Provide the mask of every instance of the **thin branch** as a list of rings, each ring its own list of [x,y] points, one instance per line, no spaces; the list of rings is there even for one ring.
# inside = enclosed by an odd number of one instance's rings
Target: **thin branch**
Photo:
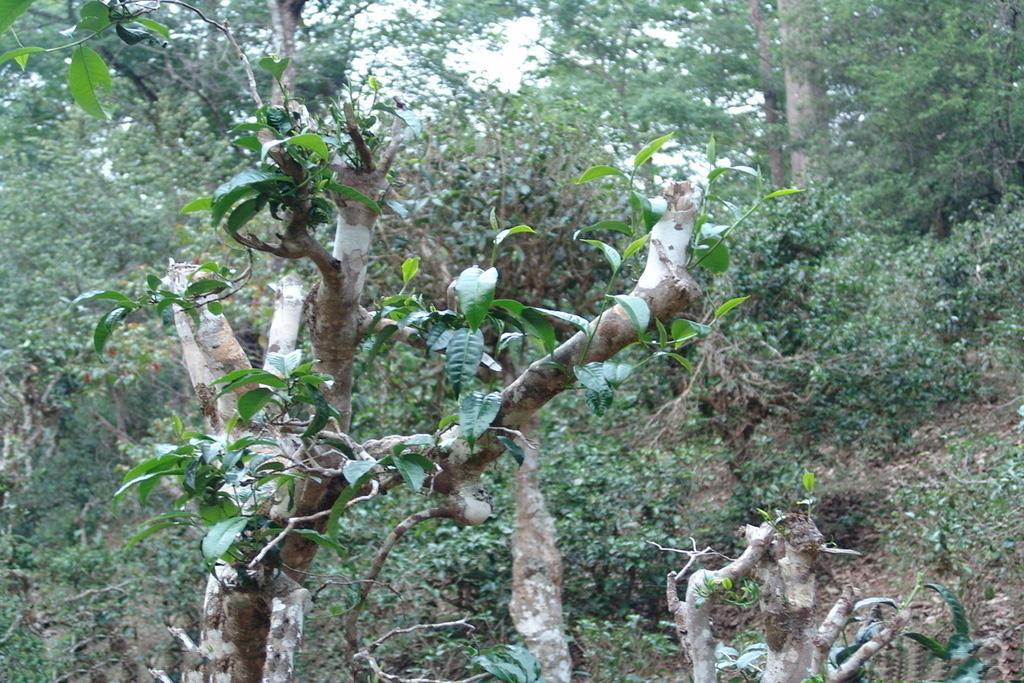
[[[909,614],[905,612],[899,612],[890,624],[857,650],[837,669],[828,676],[827,683],[842,683],[853,679],[863,664],[895,638],[904,627],[909,620]]]
[[[257,107],[262,107],[263,103],[258,91],[253,70],[249,61],[225,23],[221,23],[206,16],[200,9],[181,0],[161,0],[165,3],[180,6],[194,13],[204,22],[222,32],[240,60],[245,71],[251,96]]]
[[[376,168],[374,161],[372,152],[369,148],[360,130],[354,109],[351,103],[346,101],[343,106],[344,113],[346,121],[346,131],[356,148],[364,171],[368,172],[373,172]]]
[[[429,624],[419,624],[404,628],[396,628],[389,631],[365,648],[365,652],[373,652],[385,642],[389,639],[398,635],[410,633],[421,630],[438,630],[444,628],[449,628],[459,626],[471,630],[475,630],[475,627],[466,620],[466,617],[458,620],[453,621]]]
[[[404,140],[404,136],[405,122],[397,116],[392,123],[391,136],[391,141],[382,156],[379,166],[380,170],[385,173],[390,169]]]
[[[271,550],[275,547],[291,532],[295,529],[298,524],[315,521],[319,519],[330,515],[330,510],[328,509],[303,517],[293,517],[289,519],[285,527],[268,543],[259,552],[248,565],[248,569],[255,569]]]
[[[450,510],[446,507],[436,507],[410,515],[392,529],[377,552],[370,569],[366,577],[357,602],[348,613],[345,620],[346,639],[352,651],[356,651],[358,643],[356,624],[363,607],[390,553],[397,542],[405,533],[418,524],[429,519],[450,516]]]
[[[359,652],[353,659],[364,660],[373,673],[381,680],[390,683],[471,683],[491,678],[491,674],[487,673],[477,674],[473,676],[455,681],[440,679],[416,678],[405,678],[393,675],[384,671],[374,657],[366,652]]]
[[[813,670],[819,670],[822,662],[827,655],[831,646],[837,639],[845,627],[849,616],[854,606],[854,587],[846,584],[842,590],[841,595],[825,617],[814,639],[815,654],[813,661]]]
[[[168,629],[173,636],[180,641],[185,652],[198,654],[202,654],[202,650],[198,646],[187,633],[185,630],[179,627],[171,626],[167,626]]]

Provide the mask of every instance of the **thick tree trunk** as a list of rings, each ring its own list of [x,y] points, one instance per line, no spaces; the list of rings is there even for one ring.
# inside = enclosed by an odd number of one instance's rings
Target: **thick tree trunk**
[[[556,545],[556,533],[553,519],[547,510],[538,477],[538,446],[522,439],[524,459],[516,475],[516,516],[512,542],[513,578],[509,609],[517,631],[521,634],[527,647],[539,662],[546,681],[550,683],[570,683],[572,665],[563,625],[562,596],[562,561]]]
[[[201,638],[191,665],[184,673],[184,680],[193,683],[286,683],[291,680],[292,660],[302,633],[302,616],[308,604],[308,592],[275,568],[263,565],[250,570],[219,564],[208,579],[201,622]],[[226,436],[224,429],[235,409],[235,393],[216,397],[215,380],[230,371],[251,367],[225,316],[211,314],[205,306],[199,305],[199,326],[194,328],[192,318],[181,309],[174,310],[174,320],[182,346],[184,361],[210,432]],[[302,299],[301,287],[295,278],[286,276],[279,285],[269,338],[282,353],[295,347]],[[167,277],[170,289],[181,293],[197,266],[171,262]]]
[[[778,9],[783,56],[787,124],[789,140],[791,175],[795,183],[801,183],[807,179],[812,164],[808,155],[808,145],[824,125],[824,85],[822,72],[812,53],[820,44],[817,34],[819,21],[816,0],[778,0]]]
[[[762,107],[765,123],[765,139],[769,160],[771,181],[773,185],[781,187],[785,184],[785,168],[780,140],[780,116],[777,89],[775,83],[774,67],[768,35],[764,22],[762,0],[748,0],[748,8],[757,43],[757,51],[762,97]]]

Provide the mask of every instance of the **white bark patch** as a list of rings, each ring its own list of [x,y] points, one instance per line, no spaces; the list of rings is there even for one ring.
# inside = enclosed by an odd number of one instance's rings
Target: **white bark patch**
[[[492,508],[488,492],[480,485],[476,483],[468,483],[460,486],[455,494],[459,500],[457,504],[461,509],[461,517],[456,520],[470,526],[482,524],[488,520],[492,513]]]
[[[294,589],[275,596],[272,600],[272,608],[267,646],[267,657],[264,676],[264,683],[292,683],[294,676],[294,655],[299,651],[302,641],[305,616],[311,608],[311,597],[308,590],[296,586]]]
[[[343,261],[351,259],[364,259],[368,256],[371,239],[371,231],[370,226],[350,223],[339,213],[336,223],[336,233],[332,255],[337,259]]]
[[[268,334],[267,352],[273,353],[287,354],[296,348],[296,342],[301,321],[301,313],[304,301],[304,294],[301,280],[295,273],[289,273],[281,278],[274,288],[276,294],[273,314]],[[265,364],[264,370],[270,371],[274,370]]]
[[[646,266],[637,283],[638,288],[653,289],[661,282],[672,277],[674,273],[684,271],[687,263],[690,243],[693,232],[696,210],[701,202],[700,190],[695,187],[690,188],[687,182],[687,187],[692,193],[682,197],[670,197],[666,187],[666,198],[669,204],[665,213],[651,231]]]

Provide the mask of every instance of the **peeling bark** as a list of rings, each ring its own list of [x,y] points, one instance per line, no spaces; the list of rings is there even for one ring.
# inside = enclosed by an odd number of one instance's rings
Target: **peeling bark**
[[[175,305],[173,314],[175,326],[182,346],[183,358],[190,380],[200,402],[200,407],[211,432],[222,433],[226,422],[234,414],[236,394],[230,393],[217,397],[213,382],[220,377],[234,370],[251,367],[249,360],[238,342],[226,317],[222,314],[214,315],[204,306],[198,306],[199,326],[193,327],[191,316]],[[166,277],[169,288],[180,295],[187,286],[189,277],[197,270],[197,266],[170,261]]]
[[[509,609],[517,631],[521,634],[527,647],[539,662],[546,681],[550,683],[570,683],[572,665],[563,625],[562,594],[562,561],[557,547],[554,521],[546,507],[538,479],[538,447],[523,440],[524,459],[516,475],[516,519],[511,543],[513,566],[512,589]]]
[[[761,585],[760,607],[764,620],[764,632],[769,652],[762,679],[767,683],[799,683],[814,673],[815,651],[813,644],[817,635],[817,626],[815,622],[816,584],[814,569],[819,547],[825,540],[812,521],[804,515],[789,513],[779,524],[779,533],[771,539],[766,559],[759,563],[755,574]]]
[[[717,644],[712,632],[712,607],[723,591],[736,589],[744,579],[756,578],[760,588],[759,605],[763,616],[767,655],[761,678],[762,683],[799,683],[822,672],[831,647],[842,635],[854,606],[852,586],[846,586],[819,626],[816,621],[817,589],[814,569],[820,554],[826,551],[839,552],[822,546],[824,539],[811,519],[802,513],[789,513],[774,522],[744,528],[747,546],[740,557],[717,570],[699,569],[688,578],[685,600],[679,600],[677,587],[692,564],[700,558],[717,554],[710,550],[676,551],[691,556],[684,570],[670,573],[666,580],[668,607],[673,616],[678,638],[692,665],[694,683],[715,683],[717,679],[715,652]],[[829,675],[829,683],[848,680],[864,662],[885,646],[906,623],[906,615],[901,613],[878,635],[855,652],[840,670]]]
[[[747,526],[745,532],[747,547],[739,558],[718,570],[697,570],[690,578],[687,584],[685,602],[679,601],[675,586],[681,575],[669,574],[668,589],[669,606],[675,620],[677,630],[683,638],[682,644],[692,663],[693,679],[695,683],[713,683],[717,680],[714,655],[715,643],[712,632],[711,610],[714,592],[724,579],[737,583],[743,578],[751,574],[765,552],[774,530],[770,525],[765,524],[758,527]]]
[[[274,312],[268,334],[267,353],[287,354],[296,348],[304,299],[302,280],[296,275],[292,273],[282,277],[275,287],[275,295]],[[274,370],[265,364],[263,369],[270,371]]]

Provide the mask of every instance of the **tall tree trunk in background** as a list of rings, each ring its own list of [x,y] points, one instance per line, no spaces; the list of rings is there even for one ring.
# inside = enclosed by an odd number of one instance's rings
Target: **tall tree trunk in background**
[[[294,79],[295,71],[294,66],[295,36],[306,0],[268,0],[268,7],[270,15],[274,47],[279,58],[290,60],[281,77],[280,84],[290,93],[294,93]],[[277,82],[274,82],[272,93],[272,104],[281,105],[284,97]]]
[[[562,566],[561,557],[556,545],[556,533],[553,519],[547,510],[538,477],[538,448],[536,443],[524,443],[524,459],[516,475],[516,515],[512,543],[513,575],[509,609],[517,631],[521,634],[528,648],[537,659],[547,683],[570,683],[572,666],[563,624],[562,595]]]
[[[816,0],[778,0],[779,25],[783,52],[784,81],[786,101],[786,116],[789,139],[791,180],[798,183],[806,180],[811,164],[808,157],[808,144],[824,123],[823,109],[825,88],[821,71],[812,52],[818,44],[819,19]]]
[[[757,54],[763,102],[762,107],[765,123],[765,138],[769,159],[771,180],[774,186],[783,186],[786,180],[779,126],[780,122],[778,94],[775,84],[774,71],[769,41],[764,21],[761,0],[748,0],[750,19],[757,39]]]

